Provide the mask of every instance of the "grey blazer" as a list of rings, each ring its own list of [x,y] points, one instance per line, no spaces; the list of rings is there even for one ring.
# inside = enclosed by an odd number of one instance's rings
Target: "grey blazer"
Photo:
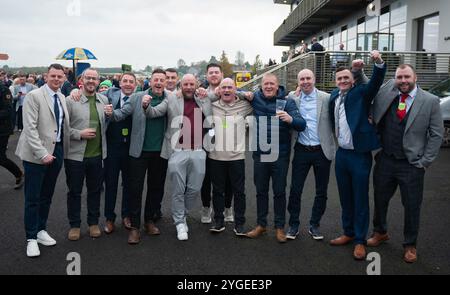
[[[128,116],[132,115],[132,128],[129,155],[135,158],[139,158],[141,155],[144,142],[146,125],[146,120],[145,111],[142,107],[142,100],[143,96],[149,94],[149,90],[145,91],[132,94],[128,100],[121,109],[114,110],[113,115],[111,118],[111,121],[121,121],[128,117]],[[113,107],[117,104],[118,100],[112,100]],[[120,90],[119,92],[119,99],[120,97]],[[168,93],[166,91],[166,96]]]
[[[151,118],[159,117],[167,115],[168,121],[168,125],[165,134],[161,153],[161,157],[168,160],[174,151],[173,146],[175,146],[178,141],[179,135],[181,131],[184,109],[184,98],[173,95],[168,95],[159,105],[155,107],[150,106],[147,108],[146,115]],[[210,117],[212,114],[211,102],[209,98],[202,99],[195,97],[195,100],[197,104],[206,118]],[[209,120],[205,120],[207,123]],[[209,127],[208,125],[203,127]]]
[[[90,115],[88,98],[84,95],[82,95],[79,102],[77,102],[69,98],[67,100],[67,106],[70,118],[70,146],[69,153],[64,157],[67,159],[77,161],[83,161],[87,142],[87,140],[81,138],[80,133],[83,129],[89,128]],[[108,98],[102,94],[96,93],[96,106],[99,117],[102,140],[102,158],[105,159],[107,155],[106,134],[107,123],[104,112],[104,106],[108,104]]]
[[[21,160],[37,164],[43,164],[42,159],[48,155],[53,155],[56,143],[57,124],[54,112],[54,101],[45,88],[41,87],[28,93],[24,101],[23,112],[23,118],[24,128],[17,145],[16,154]],[[64,111],[64,137],[63,141],[64,151],[64,155],[67,155],[69,148],[70,125],[69,120],[69,115],[64,95],[58,92],[59,98]]]
[[[318,128],[319,138],[323,152],[327,159],[331,161],[335,158],[336,150],[336,140],[332,131],[332,125],[328,109],[330,94],[319,90],[317,92],[317,108]],[[295,95],[295,92],[291,92],[287,97],[294,100],[300,111],[301,99]],[[291,141],[293,146],[297,142],[299,134],[298,132],[293,132]]]
[[[440,108],[439,98],[419,88],[418,89],[417,95],[409,111],[409,115],[403,139],[403,145],[404,151],[409,163],[419,168],[428,168],[438,155],[442,141],[444,130],[443,121]],[[394,80],[390,80],[382,86],[374,100],[373,107],[373,117],[376,124],[380,122],[399,93]]]

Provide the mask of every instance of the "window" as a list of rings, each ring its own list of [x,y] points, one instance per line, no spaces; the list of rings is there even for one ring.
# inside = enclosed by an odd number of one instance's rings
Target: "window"
[[[357,23],[357,32],[358,34],[365,33],[365,18],[360,18]]]
[[[357,36],[357,27],[355,23],[354,25],[349,27],[348,29],[348,33],[347,36],[349,40],[351,39],[355,39]]]
[[[389,10],[387,12],[383,13],[383,11],[381,15],[380,14],[379,26],[380,30],[382,30],[388,28],[389,28],[390,24],[390,14]],[[388,7],[384,7],[389,9],[389,6]]]
[[[394,50],[395,51],[405,51],[406,47],[406,22],[402,24],[397,26],[392,27],[391,29],[391,33],[393,36],[393,46],[391,46]]]
[[[406,22],[407,18],[407,6],[403,3],[399,1],[400,2],[398,2],[391,4],[391,26],[392,26]]]
[[[357,48],[356,47],[357,44],[355,43],[357,43],[356,40],[357,42],[356,38],[354,39],[348,40],[347,45],[347,49],[345,50],[352,51],[356,51]]]
[[[439,15],[430,16],[419,20],[419,25],[418,46],[417,51],[438,52],[439,34]]]
[[[378,31],[378,17],[374,17],[366,21],[366,33],[373,33]]]

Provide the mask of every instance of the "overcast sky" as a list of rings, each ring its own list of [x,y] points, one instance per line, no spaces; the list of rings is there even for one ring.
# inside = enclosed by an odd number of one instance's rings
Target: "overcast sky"
[[[143,69],[146,65],[167,67],[176,65],[178,59],[182,58],[188,63],[209,59],[211,55],[219,57],[223,49],[227,54],[230,62],[234,62],[238,50],[244,51],[246,61],[253,62],[258,53],[266,64],[269,58],[274,58],[280,63],[281,54],[286,47],[273,47],[273,34],[289,13],[289,6],[276,4],[271,0],[112,0],[105,1],[95,0],[2,0],[0,14],[0,53],[8,53],[11,58],[7,61],[0,61],[0,67],[6,64],[10,66],[41,66],[55,62],[55,58],[62,50],[73,47],[82,47],[90,49],[99,60],[91,62],[93,66],[102,67],[119,66],[123,63],[132,65],[134,69]],[[63,61],[63,65],[71,65],[70,61]]]

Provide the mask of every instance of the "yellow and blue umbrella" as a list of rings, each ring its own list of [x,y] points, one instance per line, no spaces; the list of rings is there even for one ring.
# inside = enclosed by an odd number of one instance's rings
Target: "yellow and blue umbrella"
[[[73,72],[76,76],[76,61],[81,60],[97,59],[92,52],[88,50],[83,48],[75,47],[76,48],[72,48],[65,50],[59,54],[56,58],[58,60],[72,60],[73,62]],[[72,81],[70,82],[76,83],[76,81]]]
[[[72,48],[65,50],[58,55],[56,59],[61,60],[82,60],[97,59],[93,54],[92,52],[88,50],[83,48],[75,47],[76,48]]]

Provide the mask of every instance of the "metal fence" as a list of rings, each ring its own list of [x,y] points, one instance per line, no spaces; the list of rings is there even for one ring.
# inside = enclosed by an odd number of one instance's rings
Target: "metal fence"
[[[335,87],[335,70],[339,67],[351,67],[352,61],[356,59],[361,59],[366,63],[365,72],[370,77],[373,65],[370,59],[370,52],[364,51],[329,51],[318,53],[308,53],[297,57],[289,61],[272,68],[265,72],[260,74],[240,88],[250,91],[257,90],[264,74],[268,73],[272,73],[276,75],[280,81],[280,85],[285,85],[288,91],[296,90],[297,85],[297,76],[298,72],[306,68],[312,70],[316,76],[316,87],[321,90],[331,92]],[[390,79],[394,77],[397,66],[405,63],[413,65],[416,69],[420,87],[426,90],[444,79],[449,78],[450,66],[450,53],[407,52],[382,52],[382,56],[388,66],[386,79]]]

